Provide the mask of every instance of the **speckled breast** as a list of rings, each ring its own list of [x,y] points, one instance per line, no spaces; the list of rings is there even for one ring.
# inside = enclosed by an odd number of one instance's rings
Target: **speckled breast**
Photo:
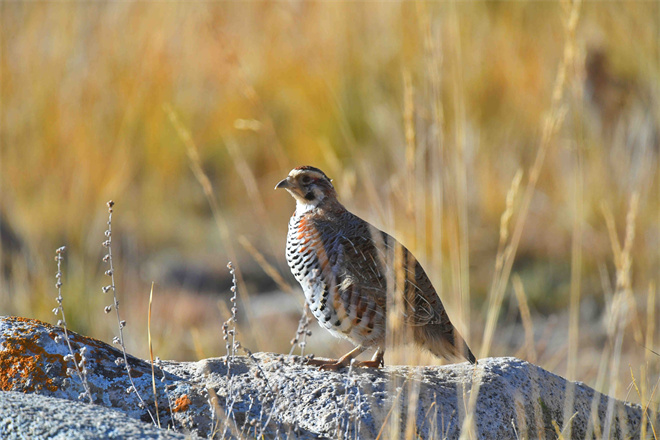
[[[333,264],[337,264],[338,255],[328,255],[328,253],[337,252],[331,244],[337,244],[337,237],[323,237],[315,227],[312,220],[304,215],[294,215],[290,220],[288,233],[286,258],[294,276],[301,285],[311,312],[322,326],[337,336],[348,339],[357,344],[371,345],[380,342],[384,335],[384,310],[380,310],[375,304],[367,301],[360,301],[360,296],[358,291],[339,289],[337,277],[333,272]]]
[[[322,275],[322,270],[328,270],[328,259],[319,233],[304,215],[294,215],[289,222],[286,257],[289,266],[294,276],[303,289],[304,294],[312,312],[322,325],[328,322],[333,318],[333,314],[327,302],[330,292],[328,282]]]

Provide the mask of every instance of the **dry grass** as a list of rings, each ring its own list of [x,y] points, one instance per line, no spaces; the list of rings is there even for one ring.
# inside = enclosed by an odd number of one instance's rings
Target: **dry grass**
[[[122,206],[113,223],[117,282],[129,328],[127,351],[145,358],[149,282],[156,281],[151,328],[155,355],[185,360],[223,353],[219,338],[231,284],[224,266],[231,259],[239,270],[241,341],[254,350],[287,352],[301,311],[302,295],[284,295],[269,306],[267,292],[293,285],[283,258],[286,226],[294,201],[271,189],[294,165],[315,164],[334,178],[342,202],[353,211],[399,238],[423,262],[453,319],[474,350],[484,356],[517,355],[604,392],[658,409],[658,303],[655,296],[660,270],[660,181],[658,177],[660,125],[659,4],[652,2],[602,3],[535,2],[299,3],[0,3],[0,134],[0,222],[14,231],[17,242],[2,234],[0,311],[51,320],[52,249],[66,243],[68,328],[110,341],[114,323],[103,319],[101,236],[105,225],[104,201],[114,197]],[[315,329],[306,349],[327,356],[342,354],[348,347]],[[425,354],[391,350],[385,362],[439,362]]]

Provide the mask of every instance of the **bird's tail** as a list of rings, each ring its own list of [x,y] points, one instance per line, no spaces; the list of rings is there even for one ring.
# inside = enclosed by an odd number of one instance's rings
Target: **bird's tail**
[[[456,329],[449,323],[450,329],[448,329],[446,324],[429,324],[421,326],[414,327],[414,338],[416,343],[427,349],[436,356],[448,359],[459,358],[465,359],[472,364],[476,364],[477,360],[473,354],[465,341]]]

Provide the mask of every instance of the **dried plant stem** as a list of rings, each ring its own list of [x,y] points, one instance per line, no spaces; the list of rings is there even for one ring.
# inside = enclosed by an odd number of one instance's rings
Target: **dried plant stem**
[[[126,324],[121,318],[119,310],[119,301],[117,297],[115,280],[114,275],[115,273],[112,254],[112,219],[114,202],[111,200],[107,202],[108,212],[108,228],[105,232],[106,239],[103,244],[109,251],[102,261],[109,263],[109,269],[104,273],[111,278],[111,285],[103,288],[104,293],[111,289],[113,296],[113,303],[118,325],[119,337],[113,338],[113,343],[120,345],[122,352],[123,358],[118,358],[117,363],[123,363],[126,370],[129,381],[131,385],[127,391],[135,393],[140,403],[140,407],[146,410],[155,426],[158,426],[156,420],[144,401],[136,387],[131,374],[131,368],[128,362],[127,352],[125,346],[123,330]]]
[[[240,348],[240,344],[236,338],[236,328],[237,320],[236,315],[238,310],[237,307],[237,284],[236,280],[235,269],[232,262],[228,262],[227,266],[232,276],[232,285],[231,289],[232,295],[230,299],[231,305],[231,316],[224,322],[222,327],[223,333],[223,340],[225,341],[227,353],[226,362],[228,367],[227,372],[228,376],[230,374],[231,362],[236,353],[237,349]]]
[[[403,74],[404,96],[404,110],[403,115],[404,119],[405,141],[405,169],[406,197],[407,204],[405,208],[408,216],[414,221],[415,209],[415,185],[416,163],[415,159],[416,153],[416,141],[414,121],[414,91],[411,76],[409,70],[404,70]],[[414,238],[411,245],[414,249],[417,244]]]
[[[386,427],[390,427],[390,429],[393,429],[392,425],[398,426],[398,423],[394,423],[390,420],[397,419],[398,422],[398,414],[395,414],[395,418],[391,418],[393,413],[398,413],[400,409],[400,405],[398,403],[400,400],[401,395],[405,388],[406,383],[408,379],[407,377],[401,385],[392,405],[387,413],[375,440],[379,440],[383,438]],[[384,435],[387,436],[387,434]]]
[[[165,105],[164,109],[168,116],[179,137],[184,144],[190,163],[191,170],[202,187],[204,193],[211,210],[214,219],[230,260],[237,261],[237,256],[227,222],[222,215],[213,187],[209,178],[202,168],[201,161],[197,147],[190,133],[180,120],[170,105]],[[253,322],[252,309],[250,306],[250,299],[246,289],[240,289],[240,294],[248,321]],[[244,285],[240,271],[237,269],[236,275],[241,285]],[[253,335],[259,346],[259,341],[261,337],[260,333],[256,332]]]
[[[632,321],[635,338],[638,343],[642,344],[641,326],[636,310],[635,302],[632,296],[631,270],[632,262],[632,247],[635,235],[635,222],[639,201],[639,194],[635,192],[631,196],[629,208],[626,218],[626,230],[623,247],[619,243],[616,233],[613,217],[610,210],[603,206],[603,212],[610,235],[616,268],[616,288],[610,306],[608,328],[610,342],[614,348],[610,358],[609,372],[610,376],[609,386],[610,386],[609,394],[616,395],[619,384],[618,374],[620,367],[622,346],[625,328]],[[614,399],[610,399],[607,410],[605,423],[603,429],[603,436],[608,439],[614,418]]]
[[[151,330],[152,302],[153,298],[153,292],[154,282],[152,282],[149,298],[148,309],[148,342],[150,358],[152,378],[152,387],[154,395],[154,402],[156,415],[157,419],[157,423],[159,428],[161,427],[158,404],[157,393],[154,364],[153,347],[152,345]]]
[[[489,301],[487,321],[484,337],[485,341],[482,343],[488,345],[488,348],[482,346],[482,358],[489,349],[497,318],[503,298],[504,290],[495,291],[495,285],[499,271],[501,271],[505,260],[511,253],[511,247],[507,245],[509,238],[509,224],[513,215],[515,202],[519,189],[523,174],[520,168],[514,176],[506,197],[506,207],[500,219],[500,230],[498,248],[496,255],[495,272],[489,295]]]
[[[496,257],[496,265],[492,284],[488,295],[490,304],[479,357],[484,357],[489,353],[494,336],[497,320],[517,249],[520,241],[531,203],[547,152],[554,137],[563,124],[566,109],[562,103],[567,79],[568,68],[572,65],[577,50],[576,31],[580,12],[581,0],[570,2],[563,0],[560,3],[564,9],[565,41],[563,55],[559,65],[556,77],[549,111],[542,124],[542,133],[538,150],[533,164],[530,170],[528,180],[523,194],[519,212],[517,216],[510,242]],[[468,408],[468,415],[463,424],[461,439],[469,437],[474,427],[474,422],[470,416],[475,410],[481,378],[479,368],[475,366],[475,373]]]
[[[61,314],[62,319],[58,321],[64,333],[64,339],[67,345],[69,353],[69,357],[73,362],[76,373],[84,388],[84,392],[79,395],[80,399],[86,395],[90,404],[94,403],[89,385],[87,379],[87,371],[85,365],[85,353],[86,347],[81,348],[81,359],[80,363],[77,362],[75,356],[69,337],[63,304],[63,299],[61,289],[63,284],[62,279],[62,275],[61,264],[66,247],[62,246],[56,250],[56,255],[55,260],[57,261],[56,286],[58,293],[57,299],[58,307],[53,310],[56,315]]]
[[[519,307],[522,322],[525,333],[525,342],[524,347],[528,362],[537,363],[537,354],[534,341],[534,330],[531,315],[523,285],[519,275],[515,273],[512,279],[514,288]]]
[[[559,65],[554,85],[550,108],[542,124],[542,134],[536,156],[528,176],[527,184],[524,190],[520,207],[510,241],[497,258],[495,272],[489,294],[489,300],[500,303],[508,282],[516,252],[520,241],[531,203],[547,152],[555,135],[562,126],[566,112],[566,107],[562,103],[565,88],[568,67],[572,64],[576,49],[575,34],[580,10],[581,0],[575,0],[565,10],[565,28],[566,40],[562,59]],[[487,356],[492,342],[496,321],[498,315],[494,313],[489,313],[485,329],[480,357]],[[566,6],[562,0],[562,6]]]
[[[290,341],[291,347],[289,354],[290,357],[295,350],[296,345],[300,347],[301,351],[300,356],[304,356],[304,352],[306,345],[306,340],[309,335],[310,337],[312,333],[309,329],[310,320],[308,316],[308,311],[309,307],[307,302],[305,301],[303,312],[299,321],[298,326],[295,337]]]
[[[651,356],[653,353],[650,349],[654,343],[654,335],[656,322],[655,315],[655,301],[656,289],[655,285],[652,281],[649,285],[647,297],[647,324],[645,346],[647,349],[645,355],[645,362],[641,368],[642,373],[641,378],[642,383],[641,402],[644,407],[641,430],[641,438],[647,438],[647,421],[652,420],[650,424],[653,434],[653,438],[657,440],[658,438],[653,422],[655,419],[654,414],[658,413],[652,409],[649,415],[649,407],[653,400],[653,395],[658,384],[658,381],[649,397],[646,385],[649,365],[651,361]],[[657,380],[660,381],[660,376]]]
[[[571,258],[570,306],[569,311],[569,330],[567,364],[567,378],[575,381],[578,353],[579,329],[579,315],[581,291],[582,257],[582,234],[583,204],[584,206],[583,193],[582,159],[579,147],[576,151],[576,155],[574,191],[574,216]]]
[[[155,365],[159,368],[162,375],[160,380],[164,387],[164,391],[168,402],[171,424],[171,428],[175,430],[177,429],[174,414],[174,410],[172,405],[172,401],[169,392],[167,391],[166,376],[166,372],[162,367],[162,363],[160,358],[156,357],[154,361]]]
[[[570,380],[575,380],[576,376],[579,342],[579,318],[581,291],[582,265],[582,234],[584,211],[582,157],[580,145],[575,147],[575,158],[573,182],[573,226],[571,256],[570,298],[567,361],[567,368],[566,377]],[[563,416],[564,424],[562,428],[563,432],[570,432],[571,415],[574,411],[575,385],[571,383],[567,387],[564,402],[564,412]]]
[[[259,250],[255,248],[248,238],[243,235],[239,235],[238,240],[241,245],[253,258],[262,269],[278,286],[282,291],[294,294],[298,297],[298,292],[294,292],[294,290],[290,284],[286,282],[277,269],[270,264]]]
[[[443,64],[442,37],[434,34],[426,4],[421,2],[416,2],[418,16],[424,32],[424,47],[426,64],[425,68],[428,78],[428,89],[430,89],[431,109],[431,116],[433,123],[433,129],[431,135],[430,143],[433,147],[429,148],[430,170],[445,170],[444,156],[445,142],[444,134],[446,130],[443,103],[442,68]],[[434,243],[442,243],[443,239],[442,221],[438,221],[444,218],[444,211],[443,196],[444,190],[442,173],[436,172],[430,172],[425,186],[430,186],[431,206],[431,218],[438,219],[432,222],[431,237]],[[443,252],[437,251],[431,253],[431,264],[435,271],[441,272],[443,267]],[[442,298],[442,283],[438,286],[438,292]],[[469,333],[464,331],[465,338],[470,340]]]
[[[179,137],[184,144],[190,162],[190,166],[195,177],[201,185],[210,207],[217,226],[224,244],[231,258],[235,260],[235,252],[229,229],[225,219],[220,212],[220,208],[215,195],[212,184],[209,178],[203,170],[199,153],[190,133],[182,123],[170,105],[165,105],[164,108],[169,118]]]
[[[455,193],[454,200],[454,207],[456,218],[456,233],[451,235],[457,239],[456,251],[452,259],[457,261],[453,264],[456,269],[454,277],[457,283],[456,291],[460,293],[460,315],[464,322],[470,323],[470,306],[469,251],[468,239],[469,233],[467,187],[467,173],[465,157],[465,151],[467,142],[465,90],[460,22],[455,2],[451,2],[450,6],[453,17],[451,29],[454,42],[451,53],[455,59],[451,64],[453,72],[452,76],[454,95],[454,138],[455,150],[453,154],[453,164],[452,168],[454,180],[453,185]],[[467,325],[463,331],[463,336],[470,340],[470,329]]]

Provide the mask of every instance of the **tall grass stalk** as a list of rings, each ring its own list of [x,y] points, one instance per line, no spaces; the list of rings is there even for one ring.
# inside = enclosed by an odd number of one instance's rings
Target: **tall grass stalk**
[[[658,433],[655,428],[654,424],[660,407],[660,402],[653,408],[649,408],[653,402],[655,391],[660,381],[660,374],[649,396],[648,384],[649,379],[648,372],[652,361],[651,356],[655,355],[656,359],[653,359],[657,362],[660,357],[659,353],[655,353],[649,348],[653,347],[656,322],[656,297],[656,289],[655,285],[652,281],[648,286],[646,310],[647,308],[647,323],[645,345],[645,361],[641,368],[641,388],[640,401],[644,408],[642,420],[641,434],[641,438],[647,438],[647,420],[651,424],[653,439],[658,440]]]
[[[151,368],[152,382],[152,389],[154,396],[154,404],[157,422],[157,426],[161,429],[161,424],[160,420],[158,403],[156,382],[153,351],[151,332],[152,303],[153,297],[153,290],[154,284],[152,281],[150,292],[148,306],[147,333]],[[173,417],[171,421],[174,421]]]
[[[493,280],[489,294],[489,306],[480,354],[479,358],[486,356],[490,350],[502,301],[518,246],[547,151],[555,135],[561,128],[566,110],[562,102],[566,85],[569,66],[573,63],[577,47],[576,36],[577,25],[580,14],[581,0],[576,0],[570,3],[562,0],[561,4],[564,14],[565,39],[563,56],[559,64],[550,105],[550,109],[542,124],[542,133],[534,163],[531,168],[511,238],[501,254],[498,252]],[[474,435],[474,421],[471,417],[475,409],[480,386],[480,374],[477,366],[470,396],[468,414],[464,422],[461,432],[461,439],[470,438]]]
[[[566,378],[570,380],[576,380],[579,343],[579,331],[580,303],[582,283],[582,261],[584,210],[585,201],[584,196],[583,143],[582,121],[584,110],[581,104],[584,96],[582,85],[584,81],[584,75],[581,75],[583,60],[577,55],[572,58],[572,69],[575,80],[571,82],[573,125],[575,144],[571,146],[573,154],[571,195],[573,207],[572,211],[573,217],[571,253],[571,267],[569,304],[569,319]],[[572,416],[574,412],[575,386],[572,382],[567,388],[565,399],[562,432],[567,432],[570,437]]]
[[[185,146],[191,169],[195,177],[201,186],[212,213],[214,219],[230,261],[237,261],[237,256],[231,234],[225,218],[221,213],[217,198],[210,179],[203,169],[198,149],[189,131],[180,120],[174,110],[170,105],[165,105],[164,109],[171,123],[175,129],[180,139]],[[254,323],[254,316],[250,305],[251,299],[247,293],[247,289],[240,288],[240,295],[248,321]],[[252,335],[257,346],[258,347],[262,346],[261,340],[262,340],[260,332],[253,332]],[[244,286],[244,283],[240,269],[236,268],[236,277],[239,285]]]
[[[532,363],[536,363],[538,357],[535,343],[534,332],[534,326],[532,321],[531,314],[523,284],[518,274],[514,274],[512,279],[514,290],[517,300],[525,336],[525,341],[522,350],[527,360]]]
[[[639,200],[638,194],[634,193],[631,197],[630,204],[626,219],[626,231],[623,246],[619,245],[610,211],[604,208],[608,222],[608,229],[610,230],[616,269],[616,289],[611,305],[609,316],[609,329],[610,341],[613,346],[613,351],[609,368],[610,376],[609,381],[609,395],[616,395],[620,380],[619,376],[621,359],[621,351],[625,330],[636,312],[635,300],[632,296],[631,276],[632,250],[635,234],[635,222]],[[603,431],[603,437],[609,439],[615,415],[614,411],[615,399],[609,399]]]
[[[453,265],[455,269],[454,278],[458,284],[454,291],[460,294],[460,317],[465,323],[470,323],[470,300],[471,296],[469,276],[469,254],[468,237],[469,231],[468,224],[467,171],[466,157],[467,139],[467,119],[465,97],[465,90],[463,66],[462,41],[460,23],[458,16],[456,2],[450,2],[452,17],[450,29],[453,42],[450,55],[454,57],[451,64],[453,72],[452,71],[454,106],[454,145],[452,170],[454,175],[453,187],[455,191],[453,212],[456,218],[456,229],[452,235],[452,239],[456,239],[454,256],[450,258],[455,261]],[[469,340],[469,326],[465,326],[464,335]]]
[[[563,100],[569,67],[573,62],[577,45],[575,36],[580,10],[581,1],[577,0],[569,4],[564,0],[560,2],[564,10],[565,44],[562,58],[559,64],[554,86],[549,110],[542,123],[542,132],[534,162],[528,174],[528,178],[510,240],[502,252],[497,254],[495,271],[489,294],[489,308],[480,357],[486,356],[490,350],[501,303],[508,281],[515,256],[522,234],[531,203],[547,152],[556,134],[562,126],[566,112],[566,108]]]

